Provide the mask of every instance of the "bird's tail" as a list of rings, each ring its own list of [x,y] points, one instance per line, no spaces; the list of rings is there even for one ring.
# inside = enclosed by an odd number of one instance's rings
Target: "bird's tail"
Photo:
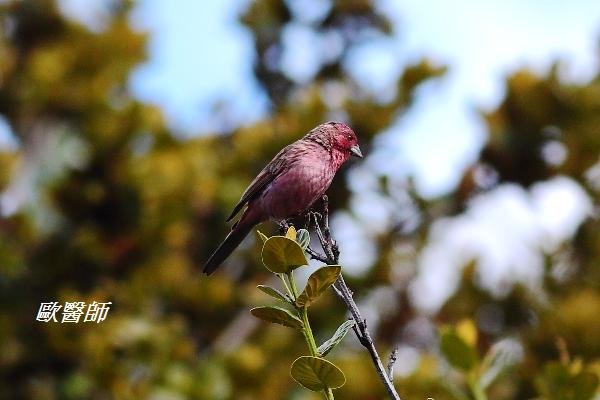
[[[216,250],[212,254],[204,266],[203,272],[207,275],[211,275],[229,256],[239,245],[255,225],[255,223],[237,223]]]

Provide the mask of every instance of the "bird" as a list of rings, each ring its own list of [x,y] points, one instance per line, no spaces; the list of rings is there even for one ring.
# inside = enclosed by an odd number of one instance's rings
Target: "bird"
[[[268,220],[278,221],[301,215],[309,209],[328,189],[337,171],[351,155],[363,159],[356,134],[351,127],[342,122],[330,121],[317,126],[300,139],[283,148],[259,173],[246,189],[226,221],[230,221],[243,209],[243,213],[224,240],[210,256],[204,265],[203,272],[210,276],[230,255],[256,225]]]

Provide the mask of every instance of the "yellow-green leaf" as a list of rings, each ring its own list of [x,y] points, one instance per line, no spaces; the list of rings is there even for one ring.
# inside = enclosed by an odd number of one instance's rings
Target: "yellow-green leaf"
[[[282,325],[298,329],[302,329],[302,324],[301,320],[294,316],[288,311],[284,309],[279,307],[269,306],[260,306],[262,307],[257,307],[250,310],[251,314],[256,317],[265,321]]]
[[[345,384],[346,379],[342,371],[334,364],[320,357],[302,356],[295,360],[291,368],[291,375],[298,383],[307,388],[314,391],[321,391],[329,388],[332,389],[339,388]]]
[[[440,339],[440,350],[448,362],[454,367],[466,371],[471,370],[475,365],[477,361],[477,356],[474,348],[470,346],[458,335],[454,329],[450,328],[445,328],[442,332]]]
[[[282,301],[287,302],[288,300],[285,295],[278,290],[269,286],[265,285],[259,285],[256,287],[264,293],[274,298]]]
[[[293,225],[288,228],[288,229],[285,236],[286,237],[292,240],[296,240],[297,231],[296,230],[294,226]]]
[[[477,343],[477,339],[478,335],[477,328],[474,323],[472,319],[465,318],[459,322],[456,326],[456,331],[457,335],[467,343],[470,347],[475,347]]]
[[[323,267],[314,272],[309,278],[304,290],[295,301],[298,306],[307,306],[315,300],[337,280],[341,273],[341,267],[337,265]]]
[[[262,260],[265,267],[274,273],[288,273],[300,266],[309,264],[301,247],[293,240],[283,236],[272,236],[264,244],[262,251]]]

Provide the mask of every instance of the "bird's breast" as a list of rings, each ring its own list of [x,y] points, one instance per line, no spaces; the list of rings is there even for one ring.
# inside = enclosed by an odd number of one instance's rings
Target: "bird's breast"
[[[263,209],[270,218],[277,219],[287,218],[301,213],[307,209],[319,198],[325,193],[332,181],[335,171],[326,157],[308,157],[296,163],[288,170],[276,178],[265,191],[262,197],[261,201]]]

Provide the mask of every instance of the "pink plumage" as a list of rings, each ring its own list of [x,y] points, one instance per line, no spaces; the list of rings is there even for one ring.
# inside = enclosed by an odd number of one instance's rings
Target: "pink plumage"
[[[251,183],[230,215],[228,221],[232,219],[243,207],[247,206],[242,215],[220,246],[215,250],[204,266],[204,273],[209,275],[215,271],[248,234],[255,225],[266,220],[281,220],[299,215],[309,209],[313,203],[323,195],[329,187],[336,172],[351,155],[362,157],[355,133],[349,126],[340,122],[330,122],[317,126],[301,139],[285,147],[269,162]]]

